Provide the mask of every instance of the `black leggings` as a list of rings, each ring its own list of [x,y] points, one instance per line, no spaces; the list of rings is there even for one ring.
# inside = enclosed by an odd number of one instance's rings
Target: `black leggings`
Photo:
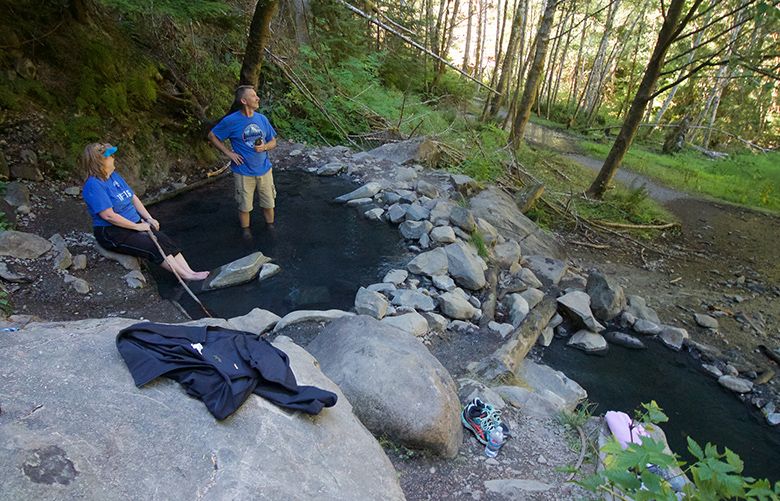
[[[113,226],[97,226],[92,229],[98,244],[107,250],[115,252],[144,258],[160,265],[164,260],[157,247],[147,233]],[[181,252],[180,248],[165,234],[152,229],[152,230],[165,254],[175,256]]]

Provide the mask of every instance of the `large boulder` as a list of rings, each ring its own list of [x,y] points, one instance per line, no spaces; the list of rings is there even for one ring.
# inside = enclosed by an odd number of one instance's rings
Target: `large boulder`
[[[387,143],[365,153],[360,155],[382,160],[387,160],[399,164],[417,163],[425,165],[429,167],[434,167],[438,162],[440,155],[439,147],[435,142],[425,137],[420,136],[409,140],[392,143]]]
[[[377,194],[381,189],[381,185],[376,182],[370,182],[353,191],[338,197],[335,200],[336,202],[345,203],[352,200],[363,198],[370,198]]]
[[[462,242],[456,242],[445,247],[448,260],[448,270],[450,275],[459,285],[472,290],[478,290],[482,288],[486,285],[485,270],[484,262],[469,245]]]
[[[517,241],[522,247],[524,254],[552,256],[561,259],[565,257],[565,252],[563,248],[551,234],[547,233],[520,212],[511,196],[495,187],[489,187],[470,199],[470,207],[474,216],[485,219],[497,229],[505,238]]]
[[[579,291],[574,291],[558,298],[557,301],[567,315],[574,320],[581,324],[586,328],[594,332],[598,332],[602,331],[606,328],[596,320],[590,308],[590,297],[586,293]]]
[[[392,303],[394,306],[407,307],[423,311],[433,311],[436,306],[434,299],[418,290],[404,289],[398,289],[390,293],[392,296]]]
[[[599,272],[594,271],[588,275],[586,289],[586,293],[591,297],[591,309],[597,319],[605,321],[611,320],[617,316],[626,307],[627,303],[624,293],[623,288],[612,279]]]
[[[442,312],[450,318],[461,320],[469,320],[473,318],[479,310],[461,296],[450,292],[446,292],[439,297],[439,305]]]
[[[6,184],[5,190],[3,197],[6,202],[15,208],[25,205],[31,206],[29,189],[23,184],[16,181],[14,181]]]
[[[262,266],[272,260],[260,252],[256,252],[242,258],[222,266],[211,272],[211,273],[202,286],[203,291],[228,287],[241,284],[252,280],[257,274]]]
[[[524,257],[525,266],[530,269],[541,283],[545,286],[558,285],[568,270],[568,266],[564,261],[547,256],[534,255]]]
[[[355,311],[361,315],[369,315],[377,319],[381,319],[386,315],[389,304],[385,296],[377,292],[373,292],[361,287],[356,294],[355,303]]]
[[[0,255],[26,259],[35,259],[47,252],[53,247],[51,242],[37,235],[28,233],[9,230],[0,232]]]
[[[385,436],[408,447],[428,449],[445,457],[454,457],[462,440],[462,428],[459,418],[461,408],[454,383],[448,372],[417,338],[399,329],[384,325],[367,315],[336,320],[326,326],[308,346],[309,351],[317,358],[324,373],[337,383],[352,404],[355,412],[366,427],[378,436]],[[363,499],[371,497],[364,494]]]
[[[283,410],[254,394],[227,420],[218,423],[200,401],[189,397],[179,384],[163,378],[137,389],[115,346],[115,334],[138,320],[115,318],[44,324],[32,323],[12,335],[0,336],[0,392],[3,396],[0,424],[0,480],[3,499],[152,499],[162,495],[170,500],[215,499],[303,499],[307,498],[372,499],[404,499],[395,471],[379,444],[356,418],[350,404],[338,387],[319,370],[313,357],[289,340],[279,340],[273,345],[286,352],[299,384],[318,386],[338,394],[338,404],[314,417]]]

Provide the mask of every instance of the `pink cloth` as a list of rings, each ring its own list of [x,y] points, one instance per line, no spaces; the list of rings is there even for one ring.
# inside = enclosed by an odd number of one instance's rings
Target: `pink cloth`
[[[625,412],[609,411],[605,415],[605,419],[610,430],[620,444],[623,449],[627,448],[630,443],[641,445],[641,436],[650,436],[641,424],[635,423]]]

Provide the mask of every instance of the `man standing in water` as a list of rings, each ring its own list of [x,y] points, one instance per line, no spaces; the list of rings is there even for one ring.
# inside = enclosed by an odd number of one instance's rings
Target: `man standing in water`
[[[276,192],[273,180],[272,167],[267,152],[277,146],[276,133],[269,121],[263,114],[256,112],[261,102],[253,86],[239,86],[235,93],[234,107],[239,109],[222,118],[209,132],[209,140],[230,159],[235,183],[235,194],[239,212],[239,222],[245,236],[250,236],[250,214],[253,209],[254,192],[257,191],[266,224],[269,229],[273,229]],[[232,150],[222,142],[229,138]]]

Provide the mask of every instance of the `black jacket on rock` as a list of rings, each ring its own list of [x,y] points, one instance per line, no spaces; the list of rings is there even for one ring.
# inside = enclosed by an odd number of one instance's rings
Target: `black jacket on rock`
[[[325,407],[336,405],[337,397],[334,393],[311,386],[298,386],[286,354],[254,334],[217,327],[168,325],[146,322],[133,325],[119,332],[116,339],[117,348],[125,361],[136,385],[140,387],[160,376],[164,376],[179,382],[190,395],[203,401],[215,418],[222,420],[237,410],[250,394],[254,393],[284,408],[317,414]]]

